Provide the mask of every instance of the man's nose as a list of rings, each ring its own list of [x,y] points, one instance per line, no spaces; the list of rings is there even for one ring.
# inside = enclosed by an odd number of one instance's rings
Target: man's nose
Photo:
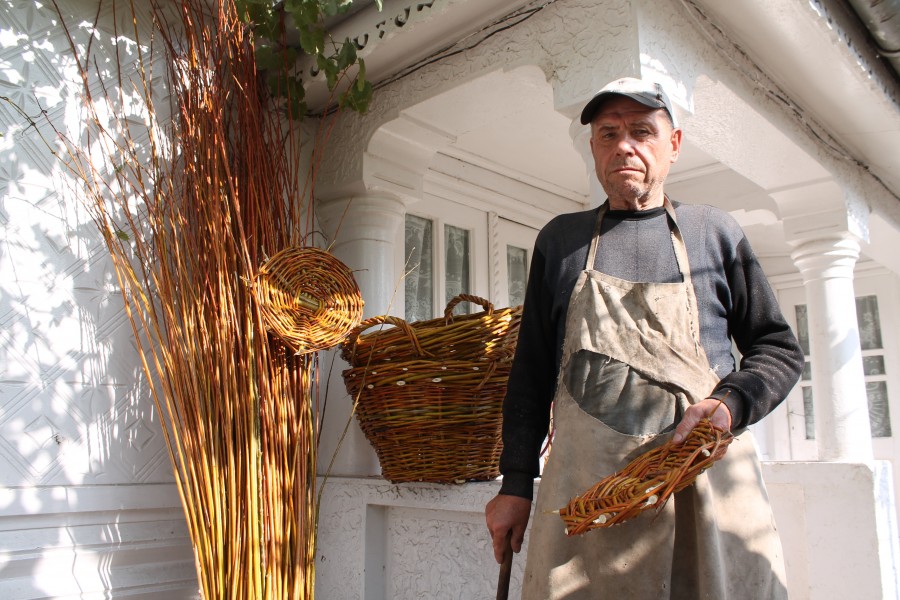
[[[634,140],[628,135],[626,134],[621,136],[617,142],[617,152],[626,155],[630,155],[634,153]]]

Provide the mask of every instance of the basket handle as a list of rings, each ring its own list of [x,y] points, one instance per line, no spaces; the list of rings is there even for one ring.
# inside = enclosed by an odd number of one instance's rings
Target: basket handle
[[[445,309],[444,314],[445,321],[448,325],[453,322],[452,310],[461,302],[464,301],[472,302],[480,305],[490,314],[492,314],[494,310],[493,304],[488,300],[478,296],[466,294],[459,294],[449,301]]]
[[[380,315],[364,320],[347,335],[347,343],[352,345],[351,357],[355,358],[358,339],[362,332],[376,325],[387,324],[394,325],[403,331],[413,346],[419,357],[428,355],[422,348],[414,331],[404,319],[390,315]]]

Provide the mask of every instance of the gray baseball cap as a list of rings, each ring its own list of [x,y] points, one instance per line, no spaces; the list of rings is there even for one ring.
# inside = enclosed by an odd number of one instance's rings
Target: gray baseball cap
[[[661,108],[667,111],[673,123],[677,128],[677,123],[672,104],[661,84],[630,77],[624,77],[611,82],[598,91],[584,107],[580,119],[582,124],[589,124],[603,102],[613,95],[625,96],[646,106],[657,109]]]

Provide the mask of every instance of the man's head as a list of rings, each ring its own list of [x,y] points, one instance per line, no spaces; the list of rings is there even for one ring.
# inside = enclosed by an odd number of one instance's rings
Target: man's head
[[[657,84],[627,78],[612,82],[595,95],[582,112],[582,123],[591,125],[590,144],[598,178],[609,198],[611,209],[643,210],[663,205],[663,184],[671,166],[677,159],[682,141],[682,131],[674,125],[674,116],[669,99]]]
[[[678,127],[672,104],[661,84],[630,77],[625,77],[613,81],[609,83],[596,93],[583,109],[581,115],[581,123],[586,125],[590,123],[596,113],[606,101],[619,96],[627,97],[650,108],[665,110],[673,128]]]

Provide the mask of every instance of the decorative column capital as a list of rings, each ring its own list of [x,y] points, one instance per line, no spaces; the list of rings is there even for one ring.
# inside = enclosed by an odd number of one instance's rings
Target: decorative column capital
[[[791,257],[795,265],[801,273],[806,284],[816,280],[837,278],[852,279],[855,265],[859,258],[861,246],[859,240],[854,236],[848,233],[841,235],[834,235],[817,239],[808,240],[797,244],[791,253]]]
[[[406,210],[405,202],[386,194],[380,195],[369,195],[327,200],[317,202],[317,214],[326,237],[339,245],[351,241],[367,240],[392,243],[398,226],[402,223]]]

